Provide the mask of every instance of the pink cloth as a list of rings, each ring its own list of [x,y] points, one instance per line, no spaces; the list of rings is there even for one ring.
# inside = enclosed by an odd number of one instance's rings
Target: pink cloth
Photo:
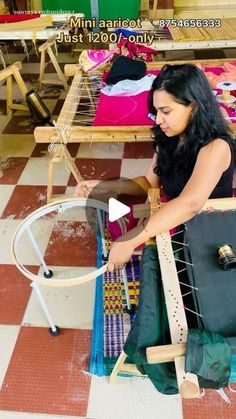
[[[120,96],[122,97],[114,96],[108,96],[101,93],[100,94],[98,106],[95,118],[93,124],[95,126],[111,126],[115,125],[122,126],[149,125],[154,125],[154,123],[148,116],[148,107],[147,103],[148,99],[148,92],[146,91],[134,96]]]
[[[114,57],[115,51],[107,50],[83,50],[79,57],[79,63],[84,71],[92,71],[104,65]]]
[[[149,92],[144,92],[135,96],[125,97],[107,96],[101,93],[100,94],[97,111],[93,124],[96,126],[110,126],[108,125],[127,126],[144,125],[151,126],[155,124],[148,116],[148,106],[147,101]],[[225,81],[236,82],[236,61],[231,63],[226,62],[213,67],[206,66],[205,68],[201,63],[196,64],[205,74],[212,88],[216,90],[218,95],[222,94],[222,90],[216,88],[217,84]],[[219,104],[225,116],[231,119],[231,123],[236,123],[236,98],[234,104],[229,104],[221,103]],[[236,97],[236,90],[231,91],[231,95]],[[151,73],[157,75],[159,71],[152,71]],[[108,74],[104,74],[104,78]]]
[[[153,126],[154,122],[148,116],[149,111],[148,108],[148,96],[150,92],[146,91],[134,96],[108,96],[100,93],[98,105],[96,115],[92,125],[97,126],[114,126],[112,125],[125,126],[146,125]],[[145,74],[153,74],[157,75],[159,71],[149,71]],[[107,72],[103,76],[103,81],[108,73]]]
[[[157,50],[145,46],[134,42],[128,41],[130,40],[124,37],[123,37],[119,43],[118,42],[116,52],[122,55],[126,56],[130,58],[136,58],[141,59],[147,62],[149,62],[153,61],[153,55],[157,54]]]
[[[236,61],[231,63],[227,62],[223,63],[216,67],[205,67],[201,66],[201,68],[204,72],[210,84],[213,89],[217,90],[217,95],[221,95],[222,91],[221,89],[217,88],[218,83],[226,82],[226,81],[236,83]],[[225,103],[220,103],[220,108],[222,109],[224,116],[231,118],[231,123],[236,123],[236,111],[235,113],[236,107],[236,90],[231,90],[230,95],[235,97],[235,101],[231,104]]]

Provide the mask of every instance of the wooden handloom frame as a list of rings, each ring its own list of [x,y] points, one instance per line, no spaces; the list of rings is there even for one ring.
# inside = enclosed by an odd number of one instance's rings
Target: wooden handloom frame
[[[160,0],[153,0],[153,6],[152,10],[149,6],[149,17],[154,19],[164,19],[168,18],[181,19],[204,19],[229,18],[236,17],[236,9],[234,0],[166,0],[158,1]],[[150,3],[150,0],[141,0],[141,10],[146,10]]]
[[[53,170],[54,164],[65,160],[77,182],[81,181],[81,176],[67,148],[67,143],[95,143],[99,142],[103,143],[112,142],[152,142],[150,126],[71,126],[80,101],[80,97],[82,89],[86,89],[90,102],[93,103],[93,99],[88,86],[85,82],[88,80],[89,74],[101,74],[104,69],[94,73],[83,73],[79,65],[75,64],[69,64],[65,66],[65,72],[66,76],[74,76],[73,80],[57,121],[57,126],[62,126],[66,120],[68,128],[66,133],[59,133],[56,127],[44,127],[40,126],[35,128],[34,135],[36,143],[53,143],[54,145],[49,159],[48,180],[47,203],[54,199],[52,194],[53,188]],[[182,64],[187,62],[181,60],[179,61],[170,61],[147,63],[147,69],[159,69],[166,64]],[[219,61],[215,59],[213,60],[195,60],[187,61],[195,64],[200,62],[204,65],[219,65]],[[236,135],[236,124],[229,123],[234,134]],[[222,59],[220,62],[230,62],[236,60],[230,59]],[[73,104],[71,98],[76,99]],[[109,69],[109,64],[106,68]]]
[[[48,40],[39,47],[39,52],[41,53],[40,62],[39,86],[39,90],[41,90],[42,86],[42,84],[50,84],[62,86],[65,90],[67,92],[69,88],[65,77],[58,63],[54,53],[52,49],[52,47],[56,48],[56,41],[58,37],[58,35],[56,34],[51,36]],[[44,79],[45,63],[46,54],[48,54],[55,69],[58,76],[58,80],[50,80]]]
[[[194,398],[198,397],[200,393],[197,376],[184,371],[185,360],[186,344],[188,329],[185,311],[179,283],[171,241],[171,237],[169,232],[157,234],[156,239],[152,239],[147,243],[152,243],[157,245],[163,286],[165,297],[172,344],[156,346],[146,348],[147,363],[151,364],[174,361],[175,365],[177,379],[180,396],[184,398]],[[150,212],[157,211],[161,204],[158,203],[159,191],[156,189],[149,189],[148,193],[150,204],[143,204],[134,206],[134,216],[137,218],[149,216]],[[142,375],[138,370],[134,364],[125,363],[127,356],[124,351],[122,351],[114,367],[110,377],[110,383],[113,384],[116,378],[119,373],[128,374]],[[225,198],[221,199],[209,199],[205,204],[201,211],[209,209],[224,210],[236,210],[236,198]]]
[[[25,101],[26,94],[28,91],[20,73],[21,67],[22,69],[22,64],[19,62],[17,62],[13,64],[0,71],[0,82],[7,80],[6,81],[6,104],[7,116],[12,116],[13,112],[13,110],[28,111],[30,110],[27,106],[20,104],[14,103],[13,98],[13,78],[14,78]]]

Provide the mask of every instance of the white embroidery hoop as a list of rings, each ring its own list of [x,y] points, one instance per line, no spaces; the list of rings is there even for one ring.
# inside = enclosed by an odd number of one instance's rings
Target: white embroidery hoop
[[[100,268],[93,271],[88,274],[85,274],[75,278],[69,278],[57,279],[52,277],[50,278],[39,276],[31,272],[20,262],[17,250],[18,245],[21,237],[24,232],[30,229],[31,224],[43,216],[55,211],[59,212],[63,212],[67,209],[78,206],[79,207],[89,207],[104,211],[108,213],[108,205],[98,200],[82,198],[70,198],[68,199],[64,199],[53,202],[41,207],[30,214],[25,218],[16,231],[11,244],[11,252],[14,262],[23,275],[35,283],[44,285],[61,287],[64,286],[71,286],[81,284],[89,281],[103,274],[107,271],[107,264],[106,264]],[[118,221],[123,235],[125,231],[125,224],[123,220],[119,219]]]

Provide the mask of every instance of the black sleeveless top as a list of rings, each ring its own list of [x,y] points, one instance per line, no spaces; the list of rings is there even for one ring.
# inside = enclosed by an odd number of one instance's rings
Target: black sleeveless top
[[[194,166],[187,175],[185,168],[179,166],[176,170],[169,174],[164,176],[160,176],[161,184],[163,187],[165,193],[169,199],[172,199],[178,197],[184,188],[186,184],[191,176]],[[233,176],[235,167],[234,160],[234,154],[231,146],[230,145],[231,151],[231,162],[229,166],[223,173],[218,183],[212,192],[209,198],[218,198],[233,197]]]

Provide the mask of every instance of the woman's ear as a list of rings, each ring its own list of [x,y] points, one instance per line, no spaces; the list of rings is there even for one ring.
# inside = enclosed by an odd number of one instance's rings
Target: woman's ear
[[[191,108],[191,116],[195,116],[194,115],[196,112],[198,108],[198,104],[195,102],[193,102],[190,104]]]

